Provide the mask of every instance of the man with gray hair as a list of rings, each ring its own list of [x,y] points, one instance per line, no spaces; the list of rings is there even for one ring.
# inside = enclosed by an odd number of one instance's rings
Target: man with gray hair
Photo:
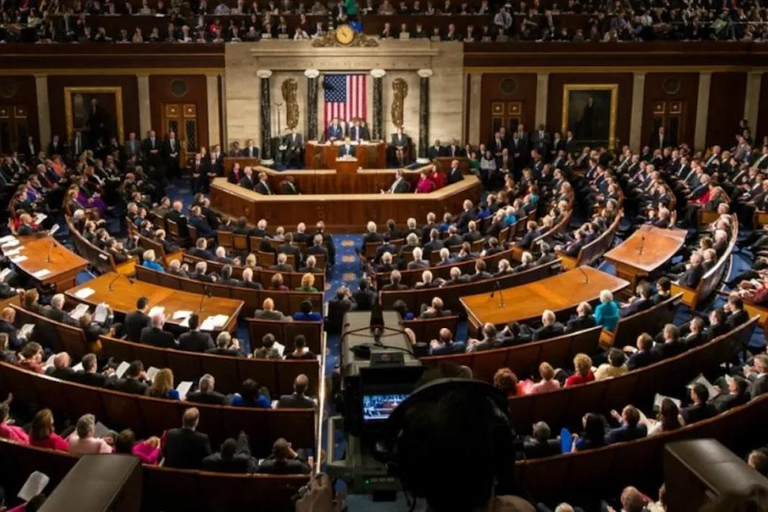
[[[44,316],[57,322],[67,324],[73,326],[77,326],[77,321],[71,317],[67,312],[63,310],[65,303],[65,295],[60,293],[53,296],[50,302],[50,306],[44,310]]]
[[[244,355],[240,351],[239,341],[231,336],[228,332],[222,331],[218,336],[216,340],[216,348],[206,350],[207,354],[234,356],[240,356]]]
[[[412,252],[413,256],[413,260],[409,262],[406,267],[408,271],[409,270],[424,269],[429,267],[429,262],[423,258],[423,250],[419,247],[415,247]]]
[[[176,343],[172,333],[164,331],[163,327],[166,319],[163,313],[158,312],[151,316],[151,321],[150,326],[143,328],[141,332],[140,343],[160,348],[176,348]]]
[[[226,395],[215,391],[215,380],[213,376],[209,374],[205,374],[199,379],[198,390],[194,392],[187,394],[186,401],[196,403],[219,405],[225,405],[227,401]]]
[[[104,438],[95,437],[95,429],[96,421],[94,415],[90,414],[85,414],[78,419],[76,426],[76,430],[67,439],[70,453],[78,455],[108,453],[112,453],[112,448],[108,441]]]
[[[564,328],[561,323],[557,322],[555,314],[552,310],[545,310],[542,314],[542,327],[533,331],[532,340],[535,341],[541,341],[563,335],[564,333]]]
[[[523,446],[524,454],[527,459],[543,458],[560,454],[561,450],[560,443],[554,439],[550,439],[551,431],[547,423],[543,421],[539,421],[533,425],[532,436],[525,439]]]

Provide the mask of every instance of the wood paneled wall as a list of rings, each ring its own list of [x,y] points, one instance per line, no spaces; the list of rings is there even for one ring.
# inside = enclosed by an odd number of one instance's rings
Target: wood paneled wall
[[[493,107],[494,103],[521,102],[521,120],[529,131],[534,128],[536,109],[537,75],[532,73],[522,74],[493,74],[487,73],[482,76],[481,96],[482,100],[481,111],[480,142],[488,142],[493,136],[492,129]]]
[[[761,141],[764,136],[768,135],[768,73],[762,75],[759,104],[757,127],[752,127],[753,130],[758,129],[753,134],[754,137]]]
[[[735,142],[734,135],[738,130],[738,123],[743,118],[747,79],[747,74],[743,72],[719,72],[712,74],[711,81],[706,140],[707,147],[714,144],[723,144],[730,148]]]
[[[0,77],[0,106],[7,107],[24,107],[27,117],[26,121],[27,125],[28,133],[34,137],[39,147],[45,147],[49,141],[40,141],[40,134],[38,116],[38,108],[35,77],[29,75],[19,75],[15,76],[4,76]]]
[[[196,108],[199,134],[199,144],[207,148],[209,144],[208,107],[207,94],[207,83],[205,75],[150,75],[149,80],[150,94],[151,126],[160,134],[165,134],[165,130],[162,126],[163,109],[165,104],[194,104]],[[172,88],[172,84],[177,81],[186,83],[186,92],[179,94],[180,90]]]
[[[133,131],[139,134],[139,112],[138,85],[136,76],[128,75],[81,75],[48,76],[48,87],[50,108],[51,130],[52,135],[59,134],[62,138],[67,136],[66,130],[65,99],[64,92],[66,87],[120,87],[122,91],[123,113],[123,127],[125,135]]]
[[[648,144],[653,134],[654,103],[661,101],[669,102],[674,101],[681,101],[683,110],[679,141],[693,146],[696,126],[696,114],[698,95],[699,73],[648,73],[645,77],[645,85],[642,120],[641,142],[642,146]]]

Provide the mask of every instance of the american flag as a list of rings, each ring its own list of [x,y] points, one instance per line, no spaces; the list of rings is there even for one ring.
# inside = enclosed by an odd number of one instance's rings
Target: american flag
[[[324,76],[325,104],[325,125],[329,125],[333,118],[338,118],[345,122],[349,122],[356,117],[366,121],[366,82],[367,74],[329,74]]]

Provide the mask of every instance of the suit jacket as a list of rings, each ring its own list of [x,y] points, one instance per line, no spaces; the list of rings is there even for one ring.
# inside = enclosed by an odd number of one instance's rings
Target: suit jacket
[[[242,149],[239,153],[240,158],[241,157],[254,158],[259,158],[259,149],[255,146],[251,148],[246,147]]]
[[[363,125],[357,126],[352,125],[349,129],[349,136],[352,141],[366,140],[370,139],[367,128]]]
[[[168,139],[164,141],[162,148],[162,152],[164,159],[168,162],[174,162],[178,165],[179,160],[181,152],[180,142],[177,138],[173,140],[173,149],[171,146],[171,141],[172,140]]]
[[[554,324],[546,326],[542,326],[541,328],[537,329],[533,332],[532,341],[540,341],[552,338],[563,335],[565,331],[564,327],[559,322],[555,322]]]
[[[451,184],[456,183],[464,179],[462,171],[458,168],[453,168],[449,170],[447,177],[446,184],[450,185]]]
[[[327,137],[329,140],[338,139],[342,139],[344,136],[344,128],[340,125],[334,127],[333,125],[329,125],[327,129]]]
[[[410,185],[407,180],[404,178],[399,180],[396,180],[390,188],[394,194],[408,193],[410,190]]]
[[[609,430],[606,435],[606,443],[611,444],[630,441],[642,438],[647,435],[647,428],[645,424],[637,424],[636,426],[632,427],[625,425]]]
[[[277,408],[286,408],[309,409],[315,408],[316,406],[315,402],[311,399],[303,395],[294,393],[290,395],[282,395],[278,401]]]
[[[767,392],[768,392],[768,375],[762,375],[754,380],[751,384],[749,390],[750,395],[753,399],[758,396]]]
[[[171,333],[155,327],[149,326],[141,330],[140,343],[160,348],[176,348],[176,345],[174,337]]]
[[[165,215],[165,219],[171,221],[177,224],[179,232],[180,238],[188,238],[189,234],[187,224],[187,218],[182,213],[175,210],[171,210]]]
[[[77,323],[67,312],[48,306],[44,311],[44,316],[52,320],[72,326],[77,325]]]
[[[700,281],[704,274],[704,270],[701,265],[689,268],[679,279],[679,283],[684,286],[690,288],[695,289],[698,285]]]
[[[263,195],[273,195],[274,193],[270,187],[268,185],[261,181],[257,182],[253,190]]]
[[[112,384],[115,380],[114,376],[112,377],[107,377],[100,373],[87,373],[83,370],[78,370],[73,377],[73,381],[84,385],[102,388]]]
[[[227,397],[223,394],[215,391],[207,392],[196,391],[186,395],[186,401],[189,402],[216,405],[223,405],[227,403]]]
[[[593,315],[586,315],[584,316],[579,316],[569,319],[565,328],[564,333],[572,333],[591,328],[597,326]]]
[[[404,148],[408,146],[408,137],[404,134],[400,134],[394,133],[391,137],[391,145],[395,147],[402,147]]]
[[[433,160],[444,155],[444,149],[442,146],[436,147],[438,146],[430,146],[428,150],[428,159]]]
[[[248,453],[236,453],[231,460],[223,460],[220,453],[215,453],[204,458],[202,462],[202,470],[219,473],[240,474],[247,474],[254,473],[257,469],[257,464],[255,459]]]
[[[203,352],[215,346],[210,334],[199,331],[190,331],[180,335],[178,348],[182,350],[194,352]]]
[[[239,185],[242,187],[252,190],[254,189],[254,183],[253,178],[246,175],[244,175],[239,181]]]
[[[356,153],[356,149],[355,146],[351,145],[345,145],[343,144],[339,146],[338,153],[338,157],[343,157],[348,156],[355,157]]]
[[[708,403],[702,403],[700,404],[695,404],[682,409],[681,414],[687,425],[713,417],[716,413],[714,407]]]
[[[147,395],[150,389],[149,385],[144,382],[135,379],[121,378],[112,382],[112,388],[116,391],[132,394],[141,395]]]
[[[620,314],[621,317],[627,317],[639,312],[644,311],[654,306],[653,302],[649,299],[641,299],[636,300],[624,308],[621,309]]]
[[[627,364],[628,369],[632,370],[644,367],[659,361],[659,355],[657,352],[649,351],[637,351],[631,355],[628,359]]]
[[[260,473],[273,474],[304,474],[309,473],[310,469],[309,465],[299,459],[292,459],[280,462],[270,458],[263,461],[259,466],[258,471]]]
[[[204,458],[211,455],[211,450],[210,441],[208,435],[185,428],[177,428],[166,431],[164,438],[163,452],[165,459],[165,467],[189,469],[200,469]]]

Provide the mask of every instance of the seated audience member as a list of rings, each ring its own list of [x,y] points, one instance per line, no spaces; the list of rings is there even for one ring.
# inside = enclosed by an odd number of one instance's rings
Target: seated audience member
[[[313,312],[313,306],[311,300],[305,300],[300,303],[300,311],[293,314],[293,319],[297,321],[322,321],[322,315],[317,312]]]
[[[17,364],[22,369],[35,373],[44,374],[45,370],[43,360],[44,351],[41,345],[35,342],[29,342],[25,345],[24,345],[19,353],[19,360]]]
[[[660,277],[656,282],[656,290],[655,294],[650,298],[654,305],[655,305],[671,297],[671,280],[667,277]]]
[[[603,326],[603,328],[609,331],[614,331],[620,317],[620,309],[617,302],[614,300],[613,295],[609,290],[602,290],[600,293],[600,303],[595,309],[594,315],[596,324]]]
[[[545,422],[541,421],[533,424],[533,429],[532,436],[524,440],[523,447],[524,456],[527,459],[543,458],[561,454],[561,449],[560,442],[554,439],[550,439],[551,433],[549,425]]]
[[[17,351],[23,344],[26,341],[14,324],[16,312],[12,307],[5,307],[0,314],[0,333],[5,335],[8,340],[8,346]]]
[[[198,313],[193,313],[188,320],[189,331],[180,335],[179,340],[178,349],[193,352],[205,352],[215,346],[210,334],[199,330],[200,319]]]
[[[550,310],[545,310],[542,314],[542,327],[533,331],[532,336],[532,341],[541,341],[553,338],[564,334],[564,328],[561,323],[556,321],[556,317],[554,312]]]
[[[621,376],[625,374],[629,371],[626,363],[627,359],[626,355],[620,350],[616,348],[611,348],[608,352],[608,362],[600,365],[595,373],[595,380],[603,380]]]
[[[186,397],[186,401],[189,402],[216,405],[225,405],[227,402],[227,397],[223,394],[215,391],[215,378],[209,374],[205,374],[199,379],[197,391],[188,393]]]
[[[179,392],[174,387],[174,379],[172,371],[167,368],[159,370],[154,376],[149,390],[147,395],[156,398],[160,398],[174,400],[180,400]]]
[[[115,370],[111,368],[107,368],[100,372],[98,371],[97,358],[95,354],[90,353],[83,356],[81,361],[82,369],[77,371],[73,377],[73,381],[82,384],[102,388],[112,384],[115,379]]]
[[[268,408],[271,406],[271,401],[268,393],[264,387],[260,388],[257,382],[252,379],[246,379],[242,384],[240,392],[233,395],[230,405],[237,407]]]
[[[693,252],[690,257],[689,263],[685,272],[675,277],[679,285],[692,289],[695,289],[698,285],[705,272],[702,264],[703,258],[700,252]]]
[[[726,378],[727,390],[721,391],[714,397],[710,397],[709,403],[713,406],[717,413],[723,412],[734,407],[746,404],[750,400],[749,389],[749,381],[737,375],[732,377]]]
[[[51,410],[46,408],[39,411],[35,414],[30,427],[29,440],[29,445],[37,447],[66,452],[70,449],[68,443],[54,431],[54,419]]]
[[[290,353],[284,356],[286,360],[312,360],[317,359],[317,356],[307,347],[307,343],[305,335],[297,335],[294,339],[294,350]]]
[[[358,283],[358,291],[353,294],[352,300],[356,305],[356,311],[370,311],[377,299],[376,293],[370,289],[369,284],[370,284],[367,278],[361,278]]]
[[[631,354],[627,361],[627,366],[628,370],[633,370],[645,367],[660,361],[660,357],[658,353],[653,351],[653,339],[648,333],[644,333],[638,336],[636,348],[632,347],[624,347],[625,351]]]
[[[660,360],[666,359],[680,354],[686,350],[685,346],[680,339],[680,330],[673,324],[666,324],[662,331],[663,343],[656,344],[653,348],[652,351],[656,353]]]
[[[213,349],[206,350],[206,354],[233,356],[237,357],[243,355],[240,349],[239,341],[235,338],[232,337],[230,333],[223,331],[217,336],[216,343],[216,347]]]
[[[711,418],[717,414],[715,408],[708,402],[709,398],[709,392],[706,386],[700,383],[695,383],[690,389],[690,397],[692,404],[681,411],[681,414],[687,424],[689,424]]]
[[[192,407],[184,411],[182,418],[182,427],[168,430],[164,433],[161,444],[161,449],[164,459],[163,465],[170,468],[189,469],[200,469],[202,465],[202,460],[212,453],[209,436],[196,431],[199,421],[199,409]]]
[[[587,413],[582,420],[583,429],[581,434],[573,434],[572,451],[576,452],[603,447],[607,445],[604,419],[599,415],[592,413]]]
[[[402,275],[399,270],[394,269],[390,272],[389,279],[389,283],[382,286],[381,291],[396,291],[408,289],[407,285],[401,284]]]
[[[56,294],[51,299],[50,306],[43,310],[43,316],[60,323],[63,323],[72,326],[77,326],[77,322],[63,309],[65,304],[65,298],[64,294]]]
[[[641,438],[646,437],[647,433],[647,428],[645,424],[640,423],[640,414],[639,410],[629,404],[623,409],[621,414],[614,410],[611,411],[612,418],[620,424],[618,427],[610,429],[606,434],[606,440],[607,444],[612,444],[630,441]]]
[[[318,290],[314,286],[315,278],[314,274],[310,273],[304,273],[301,280],[301,285],[294,290],[300,292],[312,293],[316,293]]]
[[[289,273],[294,272],[294,266],[288,263],[288,255],[285,253],[279,253],[277,256],[277,263],[271,266],[269,270],[276,270],[282,272],[287,272]]]
[[[277,347],[275,347],[276,340],[273,334],[269,333],[263,336],[262,341],[262,346],[258,348],[254,351],[253,357],[257,359],[282,359]]]
[[[750,452],[747,458],[747,464],[756,471],[765,477],[768,476],[768,454],[763,450],[758,449]]]
[[[154,250],[150,249],[144,252],[142,256],[143,261],[142,266],[158,272],[164,272],[164,269],[160,263],[156,262],[156,256]]]
[[[561,386],[559,381],[555,380],[555,371],[550,364],[546,362],[542,362],[539,366],[539,374],[541,379],[539,382],[535,383],[529,380],[521,383],[522,392],[527,395],[545,393],[551,391],[559,390]]]
[[[568,334],[591,328],[596,326],[596,323],[593,314],[591,305],[587,302],[583,302],[578,305],[576,311],[578,315],[568,320],[564,332]]]
[[[150,326],[143,329],[141,333],[140,342],[142,344],[153,346],[159,348],[176,348],[176,342],[172,333],[163,330],[166,319],[164,313],[158,312],[152,315]]]
[[[2,332],[0,335],[0,361],[12,364],[16,364],[18,361],[17,353],[9,348],[9,337],[7,333]]]
[[[311,471],[311,467],[303,460],[299,456],[293,449],[290,443],[283,438],[279,438],[274,444],[271,456],[261,462],[258,468],[258,473],[273,474],[307,474]]]
[[[242,286],[246,288],[254,289],[259,290],[264,289],[261,283],[253,281],[253,272],[254,272],[252,268],[245,268],[242,273]]]
[[[447,328],[441,328],[438,334],[438,338],[430,341],[429,346],[429,355],[440,355],[463,352],[465,349],[465,344],[461,342],[456,342],[454,341],[452,332]]]
[[[685,425],[685,421],[680,413],[680,411],[675,402],[668,398],[664,398],[661,403],[658,414],[655,420],[647,418],[643,421],[647,427],[649,437],[657,434],[669,432],[679,429]]]
[[[393,304],[391,308],[399,314],[401,320],[413,320],[415,317],[413,313],[409,311],[406,303],[402,300],[397,299]]]
[[[53,366],[47,368],[46,373],[48,376],[62,380],[69,381],[75,380],[76,376],[75,370],[70,367],[71,363],[71,357],[65,352],[60,352],[54,356]]]
[[[565,387],[569,387],[588,383],[594,381],[595,377],[592,370],[592,360],[587,354],[579,353],[574,358],[573,363],[575,372],[565,380]]]
[[[29,436],[23,428],[19,426],[13,425],[10,416],[9,402],[7,401],[0,403],[0,438],[8,440],[16,443],[25,445],[29,444]]]
[[[447,316],[451,316],[453,312],[444,309],[444,304],[443,300],[439,297],[434,297],[432,300],[431,305],[422,304],[421,313],[419,318],[423,319],[430,318],[435,318]]]
[[[502,368],[497,370],[493,378],[493,386],[501,391],[509,398],[511,398],[522,395],[519,382],[517,376],[508,368]]]
[[[91,414],[85,414],[78,419],[76,429],[67,439],[70,453],[81,455],[89,454],[112,453],[113,449],[111,445],[113,441],[112,437],[101,438],[95,437],[95,425],[96,427],[95,417]]]
[[[141,361],[136,360],[130,363],[122,378],[116,380],[111,384],[114,390],[126,393],[141,395],[147,395],[149,391],[149,386],[146,382],[146,375],[144,371],[144,367]]]
[[[284,278],[281,273],[277,273],[271,276],[269,289],[277,291],[289,291],[289,289],[284,283]]]
[[[201,467],[202,471],[207,471],[219,473],[238,474],[247,474],[254,473],[257,468],[257,461],[251,454],[248,437],[244,432],[241,432],[237,439],[233,438],[226,439],[222,444],[219,452],[211,454],[203,459]]]
[[[636,287],[637,296],[633,298],[629,304],[621,309],[620,314],[621,317],[626,317],[649,309],[654,305],[652,300],[653,292],[652,287],[647,282],[642,282]]]
[[[316,408],[317,404],[314,400],[306,396],[306,393],[309,385],[309,381],[306,375],[301,374],[296,377],[293,384],[294,392],[290,395],[282,395],[277,402],[277,409],[284,408]]]
[[[470,339],[467,348],[467,352],[477,352],[497,348],[501,345],[501,341],[497,336],[497,328],[491,323],[486,323],[482,329],[483,340],[473,339],[475,338]]]
[[[268,320],[289,321],[293,319],[290,317],[286,317],[282,312],[274,310],[274,301],[270,298],[266,298],[263,302],[262,309],[257,309],[254,313],[254,318],[259,319]]]
[[[114,442],[114,453],[136,456],[140,460],[142,464],[153,465],[158,465],[161,455],[160,446],[160,439],[157,437],[151,437],[144,441],[137,441],[134,432],[130,429],[125,429],[118,434]]]

